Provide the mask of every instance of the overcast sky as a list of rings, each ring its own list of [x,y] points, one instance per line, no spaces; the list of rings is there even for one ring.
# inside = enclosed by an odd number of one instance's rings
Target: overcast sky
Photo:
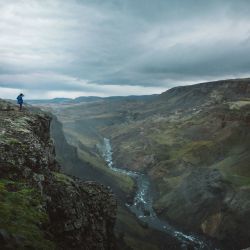
[[[219,79],[245,77],[250,77],[250,0],[244,0],[113,0],[0,0],[0,98],[15,98],[19,92],[24,92],[27,99],[36,98],[69,97],[96,95],[102,96],[159,93],[174,86]]]

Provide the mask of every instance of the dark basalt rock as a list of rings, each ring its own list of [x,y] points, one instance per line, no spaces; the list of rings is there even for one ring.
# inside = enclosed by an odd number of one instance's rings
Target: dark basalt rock
[[[55,158],[55,150],[49,134],[51,118],[46,114],[39,111],[29,111],[19,112],[15,106],[0,99],[0,223],[0,241],[1,249],[115,249],[115,243],[113,231],[116,217],[116,199],[109,188],[94,182],[84,182],[79,179],[60,173],[60,167]]]

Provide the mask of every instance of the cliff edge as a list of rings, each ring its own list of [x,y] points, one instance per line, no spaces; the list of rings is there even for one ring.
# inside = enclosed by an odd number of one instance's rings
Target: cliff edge
[[[15,106],[0,99],[0,241],[1,249],[115,249],[115,243],[113,231],[116,215],[116,201],[112,193],[108,188],[94,182],[84,182],[74,177],[60,173],[60,167],[55,158],[55,150],[49,134],[51,118],[47,114],[37,111],[26,110],[20,113]]]

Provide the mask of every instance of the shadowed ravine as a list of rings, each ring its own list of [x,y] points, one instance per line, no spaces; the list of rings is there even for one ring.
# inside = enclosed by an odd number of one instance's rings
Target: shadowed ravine
[[[112,157],[112,147],[109,139],[104,138],[104,142],[102,148],[103,156],[109,168],[113,171],[121,173],[129,176],[135,179],[137,186],[137,190],[132,205],[126,204],[126,205],[140,220],[148,224],[148,226],[166,233],[171,236],[176,238],[181,244],[181,249],[185,250],[190,248],[197,250],[207,250],[209,249],[218,250],[218,248],[214,246],[212,242],[203,238],[203,237],[190,234],[186,234],[169,225],[167,222],[158,218],[153,208],[152,199],[152,195],[150,189],[150,182],[147,176],[144,174],[127,170],[121,169],[114,167]]]

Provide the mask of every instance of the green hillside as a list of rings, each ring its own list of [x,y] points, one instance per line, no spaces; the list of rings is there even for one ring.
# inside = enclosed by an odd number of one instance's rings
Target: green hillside
[[[88,159],[97,167],[103,168],[102,164],[96,163],[101,161],[95,144],[101,143],[104,137],[110,138],[113,146],[115,164],[121,168],[126,168],[148,173],[154,186],[155,195],[154,206],[160,216],[186,229],[204,233],[227,243],[242,247],[248,240],[250,230],[249,224],[242,218],[250,212],[245,204],[249,204],[250,184],[250,84],[249,79],[212,82],[174,88],[154,98],[137,99],[132,100],[125,97],[118,99],[107,98],[102,100],[88,103],[81,103],[64,107],[57,107],[56,115],[63,124],[67,139],[77,147],[79,153],[84,159]],[[114,180],[120,182],[120,187],[131,191],[132,181],[113,176]],[[91,157],[84,152],[83,147],[96,154]],[[238,227],[242,228],[244,223],[244,230],[238,229],[236,234],[234,229]],[[239,202],[239,206],[235,207],[235,202]],[[241,236],[241,242],[236,241]]]

